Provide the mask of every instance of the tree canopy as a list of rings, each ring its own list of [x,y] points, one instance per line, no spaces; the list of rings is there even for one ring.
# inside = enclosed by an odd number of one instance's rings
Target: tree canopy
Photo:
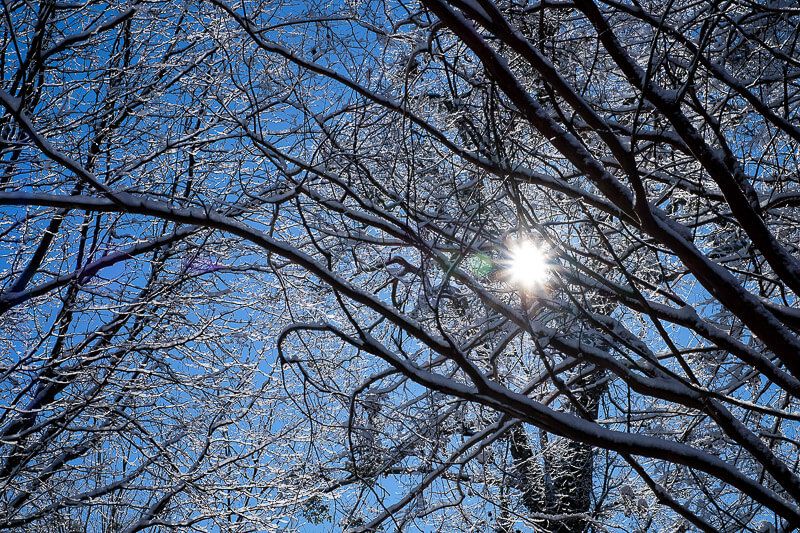
[[[792,0],[334,0],[146,0],[73,2],[6,0],[0,41],[0,529],[15,531],[636,531],[790,531],[800,527],[800,163],[800,10]]]

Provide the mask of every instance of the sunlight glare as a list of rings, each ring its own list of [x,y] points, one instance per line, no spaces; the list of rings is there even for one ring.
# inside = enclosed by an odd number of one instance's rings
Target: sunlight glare
[[[550,272],[549,258],[545,248],[529,240],[517,240],[509,249],[510,254],[509,265],[507,271],[510,281],[524,289],[531,289],[542,286],[547,282]]]

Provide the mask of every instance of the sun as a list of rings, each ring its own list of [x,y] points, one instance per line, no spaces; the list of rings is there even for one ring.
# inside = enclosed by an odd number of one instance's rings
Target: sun
[[[522,239],[513,242],[509,248],[509,258],[507,265],[506,274],[510,282],[526,290],[531,290],[545,285],[549,278],[551,270],[550,258],[546,248],[528,239]]]

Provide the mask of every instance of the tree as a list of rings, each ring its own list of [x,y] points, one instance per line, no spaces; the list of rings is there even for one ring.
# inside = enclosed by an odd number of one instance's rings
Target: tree
[[[552,531],[649,530],[759,531],[800,528],[797,425],[800,376],[798,127],[800,11],[789,1],[554,1],[431,0],[354,2],[155,1],[4,3],[0,104],[2,238],[0,468],[3,529],[108,531],[342,529]]]

